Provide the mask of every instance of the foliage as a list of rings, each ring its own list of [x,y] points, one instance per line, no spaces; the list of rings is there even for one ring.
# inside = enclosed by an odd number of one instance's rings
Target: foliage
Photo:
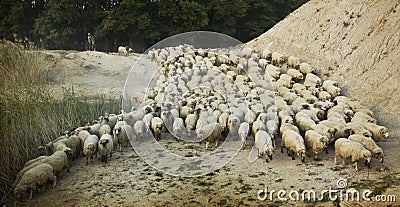
[[[123,45],[129,46],[137,50],[142,50],[162,39],[179,33],[200,30],[208,30],[218,32],[232,36],[244,42],[256,37],[271,27],[295,9],[304,4],[308,0],[270,0],[266,1],[250,0],[89,0],[85,1],[77,0],[48,0],[22,1],[2,0],[0,4],[0,38],[19,40],[26,38],[48,49],[74,49],[81,50],[86,49],[86,36],[89,31],[96,35],[96,48],[105,51],[115,50],[118,46]]]
[[[0,131],[2,132],[0,136],[0,184],[0,197],[12,191],[11,186],[17,173],[21,169],[25,162],[37,155],[37,147],[46,143],[56,138],[63,132],[78,126],[83,126],[88,122],[97,119],[101,114],[108,113],[117,113],[121,107],[122,99],[117,99],[102,97],[95,97],[92,99],[85,99],[79,98],[74,95],[73,89],[64,89],[64,97],[60,102],[53,99],[46,83],[47,82],[46,71],[43,67],[44,56],[40,56],[37,52],[25,51],[13,45],[0,45],[0,70],[1,74],[0,97]]]

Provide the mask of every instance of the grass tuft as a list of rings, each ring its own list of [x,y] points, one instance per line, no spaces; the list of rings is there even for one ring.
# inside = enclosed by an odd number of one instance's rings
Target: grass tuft
[[[75,127],[82,126],[91,121],[96,119],[101,115],[105,113],[118,113],[121,108],[122,98],[109,98],[102,96],[87,98],[80,98],[75,95],[73,89],[64,88],[63,92],[64,96],[62,100],[54,100],[48,86],[48,72],[45,66],[45,56],[40,54],[39,52],[25,51],[11,44],[7,45],[0,45],[0,109],[1,113],[0,118],[0,184],[0,198],[12,192],[11,186],[14,181],[16,175],[23,166],[25,162],[37,156],[37,147],[46,143],[58,137],[63,131],[71,129]]]

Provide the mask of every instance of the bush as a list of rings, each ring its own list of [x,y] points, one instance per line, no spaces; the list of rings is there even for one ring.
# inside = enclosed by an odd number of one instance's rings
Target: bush
[[[2,72],[0,86],[0,107],[1,111],[0,122],[0,131],[2,132],[0,138],[0,184],[0,198],[12,191],[11,186],[14,181],[16,175],[23,166],[25,162],[37,156],[37,146],[42,145],[58,137],[62,132],[84,124],[97,118],[104,113],[117,113],[121,107],[122,98],[107,98],[103,96],[92,98],[79,98],[75,96],[73,89],[64,88],[64,99],[57,101],[52,98],[47,82],[47,76],[48,72],[43,65],[44,57],[38,52],[34,52],[24,51],[13,45],[0,45],[0,72]]]

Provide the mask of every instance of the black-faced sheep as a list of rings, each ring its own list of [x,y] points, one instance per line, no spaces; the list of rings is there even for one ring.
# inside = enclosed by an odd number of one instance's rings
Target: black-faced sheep
[[[101,154],[102,162],[104,162],[106,165],[108,160],[108,155],[111,159],[113,147],[113,143],[112,136],[108,134],[105,134],[99,139],[98,144],[98,149],[100,156]]]

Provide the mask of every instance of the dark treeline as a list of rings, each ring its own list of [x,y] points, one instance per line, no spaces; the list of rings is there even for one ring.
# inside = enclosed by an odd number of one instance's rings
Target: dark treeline
[[[243,42],[249,41],[266,31],[283,18],[308,0],[32,0],[0,0],[0,38],[20,42],[30,42],[42,48],[51,49],[67,49],[82,50],[87,49],[87,33],[94,34],[96,50],[107,51],[115,51],[118,46],[122,45],[131,47],[136,51],[142,51],[162,39],[178,33],[200,30],[219,32],[236,38]]]

